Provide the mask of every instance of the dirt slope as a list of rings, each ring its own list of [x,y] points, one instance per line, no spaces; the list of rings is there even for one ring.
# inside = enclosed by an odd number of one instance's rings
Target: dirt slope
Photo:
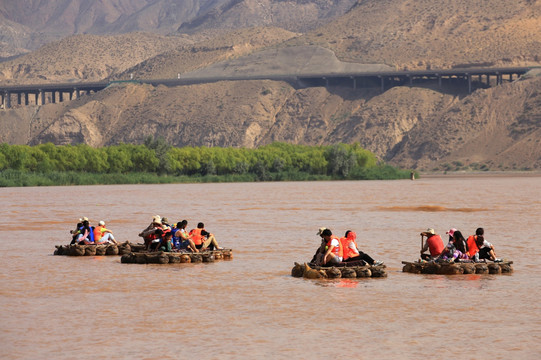
[[[489,65],[500,66],[537,64],[541,63],[541,0],[500,0],[482,1],[460,0],[366,0],[357,2],[357,6],[344,16],[308,34],[295,42],[318,44],[333,50],[340,59],[347,61],[370,63],[384,63],[402,69],[461,67],[475,65]]]
[[[280,44],[299,35],[279,28],[264,28],[247,28],[222,32],[211,37],[202,36],[194,38],[192,43],[166,51],[144,61],[131,68],[111,77],[117,79],[125,79],[132,73],[135,78],[152,79],[176,78],[179,73],[185,73],[204,68],[203,73],[207,73],[209,67],[221,62],[238,59],[260,50]]]
[[[408,139],[399,144],[387,157],[393,162],[407,166],[429,169],[438,168],[456,169],[473,163],[475,167],[484,167],[494,169],[541,169],[541,76],[533,79],[505,84],[498,87],[479,91],[420,121],[408,134]]]
[[[213,7],[212,11],[206,12],[183,24],[179,27],[178,32],[183,33],[191,33],[214,29],[235,29],[249,27],[279,27],[296,32],[303,32],[329,22],[332,19],[344,14],[355,4],[357,0],[314,0],[310,1],[302,0],[230,0],[220,6]]]
[[[169,50],[191,42],[190,40],[182,37],[168,37],[145,33],[133,33],[113,36],[81,35],[72,36],[46,45],[36,51],[10,61],[0,63],[0,82],[4,84],[39,83],[79,81],[96,81],[104,79],[115,73],[119,73],[136,65],[147,59]]]

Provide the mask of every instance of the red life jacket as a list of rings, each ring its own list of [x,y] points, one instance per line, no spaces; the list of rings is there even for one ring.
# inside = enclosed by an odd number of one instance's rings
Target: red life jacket
[[[340,242],[342,246],[343,250],[343,260],[354,257],[358,256],[359,254],[357,250],[357,245],[355,239],[355,235],[352,235],[353,231],[348,234],[348,237],[344,237],[340,238]],[[352,242],[354,248],[349,247]]]
[[[332,253],[336,256],[340,256],[338,257],[343,258],[343,247],[341,242],[339,238],[333,235],[329,241],[327,243],[327,249],[331,247],[332,240],[335,239],[338,241],[338,246],[334,246]]]
[[[190,230],[190,232],[191,238],[195,245],[201,245],[204,237],[201,234],[201,232],[205,229],[197,228]]]
[[[467,240],[468,250],[467,255],[471,258],[473,258],[478,251],[479,253],[479,249],[476,243],[477,237],[477,235],[470,235]]]
[[[148,235],[148,239],[150,240],[154,240],[159,238],[158,237],[155,233],[154,231],[152,234]],[[163,227],[161,226],[157,226],[153,229],[156,230],[160,229],[163,230]]]

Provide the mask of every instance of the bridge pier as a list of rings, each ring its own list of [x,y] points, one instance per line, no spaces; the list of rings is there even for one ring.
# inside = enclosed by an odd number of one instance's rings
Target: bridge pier
[[[5,109],[7,109],[11,108],[11,93],[9,91],[5,91],[4,95],[3,104]]]

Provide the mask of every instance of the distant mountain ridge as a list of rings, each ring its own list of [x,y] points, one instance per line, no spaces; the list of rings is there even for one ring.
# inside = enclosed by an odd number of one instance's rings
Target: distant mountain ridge
[[[308,30],[346,12],[354,4],[356,0],[316,0],[312,1],[298,0],[107,0],[98,1],[78,0],[18,0],[0,2],[0,56],[5,58],[35,50],[46,43],[76,34],[113,35],[134,32],[149,32],[163,35],[177,33],[194,33],[209,30],[233,29],[256,26],[277,26],[289,30]]]

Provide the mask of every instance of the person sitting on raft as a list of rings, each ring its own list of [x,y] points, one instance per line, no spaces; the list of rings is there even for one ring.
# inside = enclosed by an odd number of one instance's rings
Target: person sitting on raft
[[[150,247],[150,251],[156,251],[171,252],[172,250],[172,242],[171,244],[172,235],[171,230],[167,229],[167,230],[158,229],[155,233],[158,237],[151,242]]]
[[[376,266],[384,264],[380,261],[376,261],[371,257],[367,254],[359,250],[357,246],[356,239],[356,233],[350,230],[347,230],[344,237],[340,239],[343,249],[343,262],[362,261],[372,266]]]
[[[420,252],[422,260],[432,260],[437,258],[441,254],[444,249],[444,245],[441,236],[436,234],[433,228],[429,228],[424,232],[420,233],[422,242],[426,235],[427,238]],[[424,253],[429,250],[430,254]]]
[[[166,217],[162,217],[161,221],[162,227],[163,230],[170,229],[172,228],[168,221],[168,218]]]
[[[187,250],[193,252],[199,252],[194,242],[191,238],[191,236],[187,233],[186,228],[187,224],[188,224],[187,220],[183,220],[178,222],[173,230],[174,232],[173,234],[174,242],[178,244],[178,250]]]
[[[79,219],[75,229],[74,230],[70,230],[70,234],[72,234],[72,240],[70,243],[70,245],[76,244],[78,235],[80,234],[83,227],[83,223],[84,219],[89,220],[85,217]]]
[[[98,227],[94,228],[94,238],[96,245],[99,245],[113,243],[118,245],[118,243],[115,239],[111,230],[107,229],[105,226],[105,221],[101,220]]]
[[[321,243],[313,257],[310,263],[319,264],[322,262],[322,258],[325,253],[326,249],[326,242],[322,235],[323,231],[327,229],[326,227],[320,227],[316,235],[320,236],[321,240]]]
[[[477,261],[485,259],[491,260],[495,262],[502,262],[502,260],[496,257],[495,250],[494,246],[491,243],[484,239],[484,229],[479,227],[476,231],[475,243],[477,248],[480,250],[474,255],[474,260]]]
[[[449,241],[447,245],[442,252],[438,258],[445,261],[451,261],[451,262],[463,260],[468,260],[467,250],[467,246],[466,241],[460,231],[453,228],[446,233],[449,234]]]
[[[81,245],[93,245],[95,244],[94,237],[94,228],[90,225],[88,220],[83,220],[82,227],[79,234],[77,235],[76,242]]]
[[[152,220],[152,223],[140,233],[139,232],[138,236],[143,237],[145,248],[147,250],[149,250],[150,244],[151,244],[153,240],[157,239],[156,233],[157,229],[162,230],[162,223],[161,218],[159,215],[155,215]]]
[[[197,249],[204,252],[208,247],[211,251],[216,249],[219,250],[223,249],[218,244],[216,239],[214,235],[208,232],[204,228],[204,223],[199,222],[196,229],[190,230],[189,235],[194,243]]]
[[[337,237],[333,235],[331,229],[325,229],[321,235],[326,242],[326,251],[322,258],[322,265],[331,264],[339,264],[343,259],[343,249],[342,245],[340,241]]]
[[[170,230],[166,230],[162,236],[162,237],[159,250],[162,251],[167,252],[171,252],[172,250],[172,243],[171,245],[172,234]]]
[[[479,257],[478,252],[479,252],[479,248],[477,247],[477,243],[476,243],[479,236],[483,237],[484,232],[483,228],[477,228],[476,230],[476,234],[474,235],[469,236],[467,240],[468,249],[468,253],[469,258],[475,261],[478,261]]]

